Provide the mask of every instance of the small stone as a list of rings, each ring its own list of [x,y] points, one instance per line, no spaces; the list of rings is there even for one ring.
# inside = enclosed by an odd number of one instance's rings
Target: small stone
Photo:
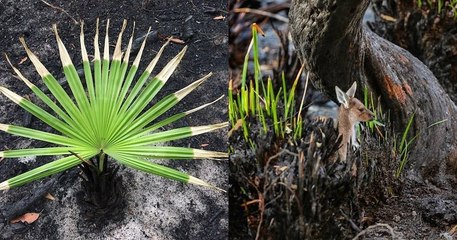
[[[401,217],[397,215],[394,216],[394,221],[397,222],[399,222],[401,219]]]

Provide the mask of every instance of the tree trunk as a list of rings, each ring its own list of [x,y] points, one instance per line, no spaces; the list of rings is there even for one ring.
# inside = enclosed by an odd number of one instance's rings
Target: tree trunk
[[[432,6],[425,4],[427,7],[418,8],[416,1],[385,0],[385,4],[379,1],[372,5],[375,12],[379,12],[375,18],[376,22],[370,23],[370,27],[374,32],[390,41],[407,50],[427,65],[437,78],[441,85],[453,101],[457,102],[457,23],[452,11],[449,7],[446,7],[448,1],[444,4],[444,8],[439,14],[436,2],[433,2]],[[380,15],[382,14],[395,17],[396,22],[387,21],[383,21]]]
[[[415,113],[413,125],[410,131],[412,136],[419,134],[411,151],[409,159],[424,169],[425,176],[441,177],[447,162],[455,168],[457,157],[456,145],[457,141],[457,109],[455,105],[439,84],[430,70],[412,54],[375,34],[362,24],[363,15],[369,4],[369,0],[293,0],[290,11],[290,31],[299,55],[307,70],[311,72],[311,79],[315,86],[335,100],[335,85],[347,90],[353,82],[357,81],[359,86],[367,86],[375,96],[380,96],[383,109],[390,111],[390,119],[398,132],[404,131],[411,115]],[[444,119],[448,120],[432,127],[428,126]],[[359,87],[357,96],[361,97],[362,87]]]

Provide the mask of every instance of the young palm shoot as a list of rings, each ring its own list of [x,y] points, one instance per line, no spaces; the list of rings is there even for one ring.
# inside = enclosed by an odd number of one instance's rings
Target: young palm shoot
[[[52,95],[48,97],[45,93],[23,76],[20,71],[7,60],[16,74],[49,108],[49,112],[4,87],[0,87],[0,92],[17,104],[54,129],[58,133],[51,133],[19,126],[0,124],[0,129],[11,134],[50,143],[52,147],[0,151],[0,158],[14,158],[32,156],[64,156],[59,159],[9,179],[0,183],[0,190],[7,190],[69,169],[82,164],[94,168],[99,174],[106,170],[107,160],[111,159],[129,167],[173,180],[219,189],[199,179],[174,169],[151,162],[151,159],[227,159],[227,153],[181,147],[163,146],[167,142],[213,131],[229,125],[224,123],[203,126],[185,127],[164,131],[157,131],[162,127],[174,122],[215,102],[208,103],[196,108],[172,116],[160,121],[154,121],[177,104],[181,100],[210,77],[210,73],[186,87],[161,99],[153,107],[147,107],[168,80],[178,66],[188,47],[183,48],[157,75],[152,77],[151,73],[168,43],[164,44],[142,74],[136,74],[146,42],[145,38],[136,57],[130,66],[129,63],[133,32],[125,52],[121,52],[121,39],[126,26],[125,20],[111,57],[108,35],[109,20],[107,23],[104,47],[102,58],[99,48],[98,19],[94,43],[94,59],[91,65],[86,50],[82,23],[80,36],[82,60],[84,71],[84,83],[82,82],[58,33],[56,25],[53,26],[64,73],[69,86],[69,91],[65,90],[28,47],[23,38],[20,39],[30,60]]]

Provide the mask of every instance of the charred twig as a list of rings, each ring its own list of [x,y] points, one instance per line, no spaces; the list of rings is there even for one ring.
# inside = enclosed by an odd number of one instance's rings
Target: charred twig
[[[260,219],[257,227],[256,240],[260,238],[260,231],[264,216],[265,206],[266,206],[264,197],[266,193],[273,187],[268,184],[267,185],[268,168],[272,160],[277,158],[280,156],[285,153],[293,156],[298,157],[299,155],[290,151],[286,149],[282,149],[282,150],[274,155],[269,157],[264,167],[264,172],[265,180],[264,178],[265,183],[263,185],[263,190],[262,194],[258,189],[259,188],[255,187],[257,189],[259,198],[260,200],[261,198],[261,202],[259,202]],[[294,192],[289,187],[284,184],[283,184],[286,188],[292,192]],[[298,202],[298,197],[297,199],[295,195],[294,196],[297,200]]]
[[[269,158],[266,163],[264,168],[264,172],[266,175],[267,171],[267,168],[271,160],[275,159],[276,158],[285,153],[289,154],[296,157],[298,157],[300,156],[296,153],[294,153],[286,149],[282,149],[281,151],[274,155],[270,157]]]
[[[80,160],[84,163],[91,167],[97,168],[91,163],[92,162],[86,160],[82,158],[77,154],[71,151],[69,151],[69,152]]]
[[[258,240],[260,237],[260,229],[263,221],[265,206],[265,204],[261,204],[260,214],[260,218],[257,228],[256,236],[255,240]],[[262,198],[262,202],[264,201]]]
[[[208,222],[209,223],[213,223],[217,217],[221,215],[221,214],[225,211],[222,209],[218,211],[213,215],[214,216],[210,218]]]
[[[392,239],[400,239],[391,226],[387,224],[383,224],[379,223],[368,227],[355,236],[352,240],[356,240],[360,238],[362,236],[370,233],[371,232],[379,231],[382,232],[386,232],[390,234]]]
[[[79,22],[74,18],[65,10],[64,9],[53,5],[43,0],[41,0],[43,3],[50,7],[60,11],[64,13],[73,20],[73,22],[77,25],[79,25]]]
[[[289,19],[286,17],[266,11],[257,9],[245,8],[236,8],[238,9],[234,9],[233,12],[238,13],[250,13],[267,17],[275,19],[282,22],[287,23],[289,22]]]
[[[211,7],[207,6],[203,6],[203,11],[204,13],[215,14],[222,13],[226,14],[229,12],[225,10],[224,9]]]
[[[288,191],[292,193],[293,197],[296,201],[297,202],[297,206],[299,209],[300,213],[304,212],[303,211],[302,205],[300,204],[300,200],[296,194],[295,194],[293,189],[292,189],[284,183],[283,182],[279,182],[278,184],[284,186]]]
[[[341,208],[340,211],[340,212],[343,216],[349,223],[350,225],[355,231],[360,232],[361,232],[361,230],[355,223],[352,219],[347,216]]]

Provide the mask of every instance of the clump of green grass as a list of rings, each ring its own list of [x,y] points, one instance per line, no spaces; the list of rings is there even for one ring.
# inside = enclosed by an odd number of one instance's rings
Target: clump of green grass
[[[394,134],[393,137],[388,128],[381,132],[381,127],[386,126],[381,122],[390,122],[390,117],[388,113],[384,113],[379,99],[375,103],[373,95],[368,89],[369,88],[364,88],[364,104],[367,108],[373,112],[375,116],[373,120],[368,122],[364,123],[371,133],[376,133],[382,138],[389,138],[393,139],[393,157],[398,160],[398,167],[395,173],[395,177],[399,178],[404,170],[407,163],[409,159],[409,155],[412,147],[414,143],[420,135],[422,131],[420,131],[415,135],[411,137],[411,131],[415,116],[414,112],[409,118],[406,126],[404,130],[399,134]],[[447,121],[447,119],[436,122],[427,127],[427,129]]]
[[[287,134],[291,134],[295,139],[301,137],[302,127],[303,121],[300,114],[296,115],[295,97],[297,85],[299,81],[302,70],[301,69],[293,83],[291,89],[286,89],[286,80],[283,72],[281,81],[282,85],[279,90],[275,91],[273,87],[273,80],[268,76],[266,86],[262,80],[262,75],[259,62],[259,56],[258,33],[263,34],[262,30],[254,23],[252,26],[252,39],[245,56],[241,78],[241,86],[237,95],[235,95],[232,82],[229,83],[228,95],[229,101],[229,118],[233,128],[241,128],[246,141],[250,142],[253,147],[252,141],[249,137],[249,130],[250,124],[248,118],[253,118],[262,125],[263,133],[266,134],[271,128],[276,137],[284,138]],[[253,73],[253,79],[248,79],[248,65],[250,61],[251,51],[254,66]],[[272,121],[272,126],[267,124]]]
[[[408,139],[407,138],[410,132],[412,124],[414,119],[415,113],[413,113],[409,119],[406,127],[401,136],[400,144],[397,147],[397,142],[395,138],[394,144],[395,156],[396,156],[400,159],[399,166],[397,170],[395,175],[398,179],[403,171],[405,167],[409,157],[410,147],[411,145],[418,136],[418,135],[413,136],[412,138]]]
[[[372,92],[369,92],[368,88],[366,86],[363,90],[364,98],[364,104],[370,111],[374,113],[374,117],[373,120],[366,122],[366,124],[371,131],[378,130],[379,133],[379,127],[384,127],[384,124],[379,120],[384,119],[387,117],[383,111],[382,106],[374,101],[374,97]],[[378,101],[376,102],[379,102],[379,98]]]
[[[426,7],[429,9],[436,9],[436,10],[438,14],[445,13],[449,13],[453,14],[454,18],[457,19],[457,0],[416,0],[417,5],[419,8]]]
[[[432,124],[425,129],[424,130],[420,130],[416,135],[412,136],[410,136],[411,134],[410,133],[412,125],[415,116],[414,112],[410,117],[407,124],[405,129],[401,135],[400,142],[399,146],[395,140],[394,145],[395,155],[399,157],[400,161],[400,163],[395,176],[398,178],[404,170],[405,167],[409,159],[409,155],[411,148],[412,145],[419,136],[420,138],[421,132],[447,121],[447,119],[444,119],[436,122]],[[408,138],[409,135],[410,137]]]
[[[405,167],[408,160],[410,150],[413,143],[417,136],[417,135],[410,139],[408,139],[409,134],[414,117],[414,114],[411,116],[405,129],[402,133],[400,139],[397,134],[392,135],[389,131],[389,129],[385,129],[385,132],[380,129],[385,126],[382,122],[389,122],[390,118],[388,114],[384,113],[379,99],[375,102],[373,95],[373,93],[369,91],[366,86],[363,91],[364,97],[364,104],[368,109],[374,113],[374,120],[364,123],[368,130],[372,133],[374,133],[381,137],[381,139],[386,139],[391,138],[393,141],[393,148],[392,150],[394,159],[398,159],[398,167],[394,175],[398,178]],[[398,141],[400,144],[396,145]]]

